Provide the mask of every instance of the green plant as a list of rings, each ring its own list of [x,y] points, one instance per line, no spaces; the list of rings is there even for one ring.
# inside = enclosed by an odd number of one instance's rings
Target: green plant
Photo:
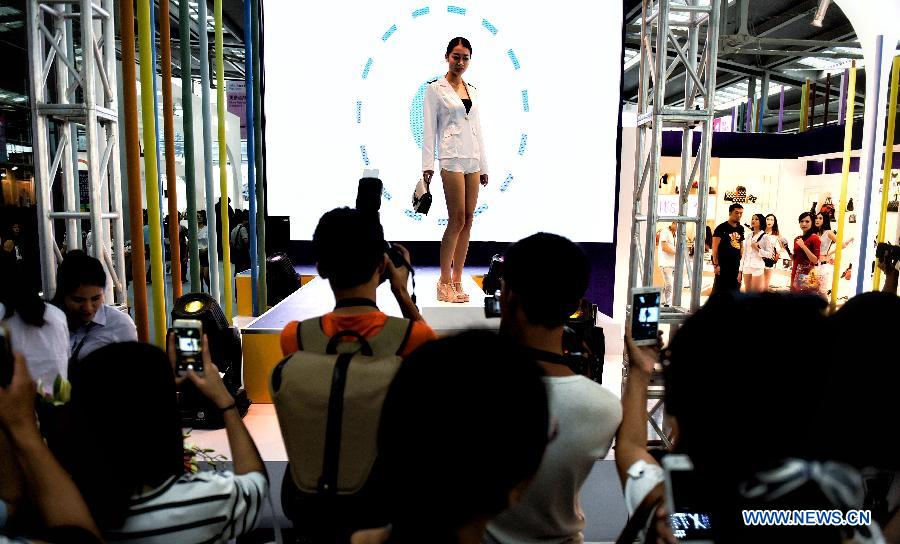
[[[199,470],[199,463],[204,462],[210,466],[215,472],[222,472],[224,469],[223,463],[227,462],[227,458],[220,454],[215,453],[215,450],[208,448],[201,448],[187,442],[191,435],[191,430],[188,430],[183,433],[184,447],[184,468],[187,473],[197,473]]]

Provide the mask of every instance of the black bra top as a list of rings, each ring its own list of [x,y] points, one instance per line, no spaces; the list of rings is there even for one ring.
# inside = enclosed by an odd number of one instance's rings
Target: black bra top
[[[473,104],[471,99],[467,98],[463,98],[462,101],[465,107],[467,116],[469,114]]]

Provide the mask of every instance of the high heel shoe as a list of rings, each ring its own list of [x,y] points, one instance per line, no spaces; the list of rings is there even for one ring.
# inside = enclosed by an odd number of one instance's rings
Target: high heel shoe
[[[437,300],[440,301],[454,303],[461,303],[466,301],[460,294],[455,291],[452,283],[443,283],[438,280],[437,287]]]
[[[461,282],[453,282],[452,285],[455,292],[462,300],[462,302],[469,302],[470,298],[468,294],[464,292]]]

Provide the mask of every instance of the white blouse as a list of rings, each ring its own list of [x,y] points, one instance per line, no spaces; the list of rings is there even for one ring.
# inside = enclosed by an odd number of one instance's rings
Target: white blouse
[[[753,243],[759,243],[762,248],[762,239],[768,237],[762,230],[747,237],[744,242],[744,249],[740,264],[740,271],[751,268],[764,268],[765,266],[760,250],[753,247]]]

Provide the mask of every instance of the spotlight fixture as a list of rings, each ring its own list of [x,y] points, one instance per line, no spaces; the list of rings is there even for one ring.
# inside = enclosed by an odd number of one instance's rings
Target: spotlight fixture
[[[811,24],[813,26],[821,28],[823,25],[823,21],[827,11],[831,3],[831,0],[819,0],[818,6]]]
[[[250,402],[242,385],[242,354],[240,336],[237,328],[229,326],[228,322],[220,305],[210,295],[203,293],[190,293],[183,296],[176,301],[171,313],[173,323],[177,319],[195,319],[202,322],[203,332],[207,337],[211,358],[223,374],[223,381],[226,388],[235,400],[235,404],[241,416],[246,415]],[[184,426],[201,429],[216,429],[225,426],[220,412],[214,409],[209,400],[187,381],[181,387],[179,393],[179,406]]]

